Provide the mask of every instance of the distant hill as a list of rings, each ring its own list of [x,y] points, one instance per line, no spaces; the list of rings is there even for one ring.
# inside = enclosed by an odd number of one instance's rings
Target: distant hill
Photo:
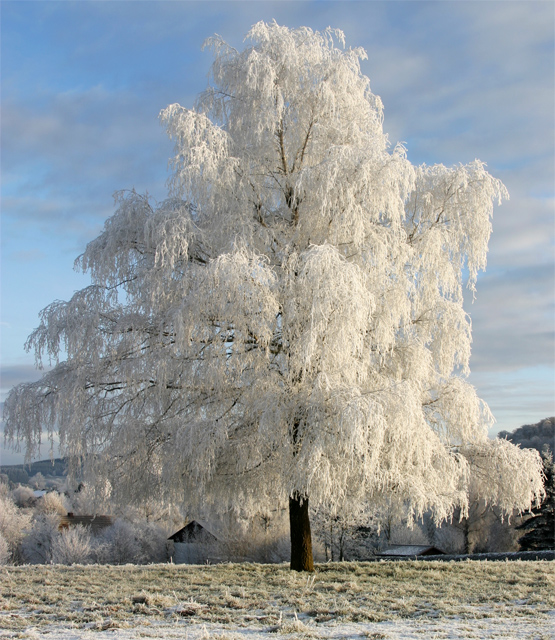
[[[551,417],[541,420],[539,423],[531,425],[525,425],[516,429],[512,432],[504,431],[499,432],[498,437],[507,439],[515,444],[520,444],[522,448],[533,448],[541,452],[544,446],[547,445],[552,453],[555,451],[555,417]]]
[[[65,459],[61,458],[57,458],[53,460],[47,460],[37,461],[29,464],[9,465],[4,465],[0,466],[0,474],[6,475],[12,483],[16,483],[27,484],[30,478],[40,472],[45,478],[50,477],[65,477],[67,468],[67,463]]]

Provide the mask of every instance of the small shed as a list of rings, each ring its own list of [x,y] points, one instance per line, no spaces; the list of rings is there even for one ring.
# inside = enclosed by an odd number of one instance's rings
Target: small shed
[[[65,516],[60,517],[59,530],[65,529],[74,526],[80,525],[89,528],[92,534],[96,535],[104,529],[111,526],[114,522],[114,520],[111,516],[101,515],[76,515],[70,512]]]
[[[377,554],[378,557],[394,559],[415,559],[419,557],[441,555],[445,555],[445,552],[436,547],[428,545],[391,545]]]
[[[193,520],[168,538],[167,547],[169,556],[175,564],[203,564],[210,560],[210,551],[214,544],[218,541],[217,538],[198,522]]]

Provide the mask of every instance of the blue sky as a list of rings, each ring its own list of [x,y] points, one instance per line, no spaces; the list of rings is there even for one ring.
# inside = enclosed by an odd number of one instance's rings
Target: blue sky
[[[162,200],[172,147],[157,119],[159,111],[174,101],[188,107],[205,87],[212,54],[200,50],[205,38],[217,32],[238,49],[251,25],[260,20],[320,30],[330,26],[344,30],[348,46],[364,46],[369,57],[362,67],[385,106],[385,128],[392,142],[405,141],[412,163],[456,165],[480,158],[508,187],[512,199],[496,210],[487,271],[480,276],[476,301],[465,306],[472,317],[474,339],[470,378],[497,418],[496,430],[510,430],[554,414],[554,233],[555,137],[554,35],[555,5],[549,1],[343,1],[262,2],[114,1],[0,1],[1,19],[1,401],[15,383],[37,378],[33,355],[24,352],[24,340],[38,323],[38,312],[55,299],[67,299],[89,280],[73,270],[73,262],[113,212],[113,192],[134,187]],[[0,449],[0,460],[5,464],[19,461],[21,456]]]

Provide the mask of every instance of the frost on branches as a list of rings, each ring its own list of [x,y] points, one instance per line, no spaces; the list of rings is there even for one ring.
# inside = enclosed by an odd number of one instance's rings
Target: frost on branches
[[[540,456],[486,436],[492,415],[467,381],[472,327],[463,307],[463,285],[474,289],[478,271],[485,267],[493,204],[508,196],[505,187],[477,160],[465,166],[411,166],[401,145],[391,148],[382,128],[382,104],[360,71],[363,49],[345,49],[341,31],[316,32],[258,23],[247,36],[251,44],[239,53],[217,36],[206,41],[215,54],[209,86],[191,111],[174,103],[160,114],[175,145],[168,200],[157,204],[134,191],[117,195],[118,209],[76,264],[90,273],[93,283],[66,302],[55,301],[41,313],[41,323],[27,341],[39,361],[52,358],[58,364],[39,381],[14,388],[6,404],[7,436],[12,443],[23,443],[29,456],[36,455],[44,426],[49,437],[59,434],[62,452],[78,462],[118,501],[137,501],[156,494],[174,501],[210,501],[218,510],[238,506],[247,513],[289,498],[292,534],[292,568],[312,569],[308,504],[397,503],[414,518],[431,509],[438,521],[450,517],[455,507],[466,509],[469,488],[508,511],[528,509],[543,494]]]

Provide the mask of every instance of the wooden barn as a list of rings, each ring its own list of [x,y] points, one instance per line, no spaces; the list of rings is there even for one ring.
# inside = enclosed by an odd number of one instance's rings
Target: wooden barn
[[[60,518],[59,530],[80,525],[89,528],[92,534],[96,535],[104,529],[111,526],[114,522],[114,520],[111,516],[99,515],[75,515],[71,512]]]
[[[213,554],[213,544],[217,542],[217,538],[198,522],[193,520],[181,529],[168,538],[167,545],[168,554],[171,560],[176,564],[204,564],[209,561]]]

